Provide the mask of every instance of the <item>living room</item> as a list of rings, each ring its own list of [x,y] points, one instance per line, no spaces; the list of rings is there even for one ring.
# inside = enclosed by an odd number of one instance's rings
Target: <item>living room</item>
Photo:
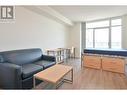
[[[127,34],[127,6],[117,5],[109,5],[105,6],[99,5],[94,6],[94,5],[36,5],[1,5],[0,8],[0,45],[1,43],[0,52],[0,88],[6,90],[15,90],[19,89],[22,90],[26,89],[39,90],[43,89],[46,90],[83,90],[92,89],[103,90],[112,89],[127,90],[127,64],[126,66],[127,46],[126,42]]]

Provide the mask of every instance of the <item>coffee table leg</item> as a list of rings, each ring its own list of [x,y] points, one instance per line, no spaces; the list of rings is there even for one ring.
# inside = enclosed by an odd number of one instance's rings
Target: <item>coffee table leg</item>
[[[71,80],[73,84],[73,68],[71,71]]]
[[[70,71],[71,79],[63,79],[64,82],[67,82],[72,84],[73,82],[73,69]]]
[[[36,82],[34,81],[36,81],[34,76],[33,79],[33,88],[35,88],[36,84]]]

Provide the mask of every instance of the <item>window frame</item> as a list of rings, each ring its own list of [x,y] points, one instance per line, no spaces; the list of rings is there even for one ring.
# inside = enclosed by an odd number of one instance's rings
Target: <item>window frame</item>
[[[89,29],[93,29],[93,47],[91,48],[95,48],[95,29],[103,29],[108,28],[109,30],[109,34],[108,47],[110,49],[114,49],[112,48],[112,44],[111,37],[112,37],[111,32],[111,28],[114,27],[121,26],[121,29],[122,27],[122,16],[117,16],[119,17],[115,17],[103,19],[91,21],[87,21],[86,23],[92,23],[101,21],[105,21],[108,20],[109,22],[109,26],[101,27],[87,28],[86,26],[86,32],[88,28]],[[112,25],[111,22],[112,20],[116,20],[114,19],[121,19],[121,25]],[[121,45],[120,50],[122,47],[122,36],[121,39]],[[122,35],[122,29],[121,30],[121,37]],[[87,49],[87,44],[85,46]],[[85,36],[85,41],[86,41],[86,37]],[[86,43],[88,42],[84,42]],[[86,36],[87,36],[87,35],[86,34]]]

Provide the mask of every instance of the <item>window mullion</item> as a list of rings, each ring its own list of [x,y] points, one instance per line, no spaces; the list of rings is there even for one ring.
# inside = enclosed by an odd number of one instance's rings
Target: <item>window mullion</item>
[[[93,29],[93,48],[95,48],[95,29]]]
[[[108,41],[109,45],[108,43],[110,49],[111,47],[111,19],[109,19],[109,43]]]

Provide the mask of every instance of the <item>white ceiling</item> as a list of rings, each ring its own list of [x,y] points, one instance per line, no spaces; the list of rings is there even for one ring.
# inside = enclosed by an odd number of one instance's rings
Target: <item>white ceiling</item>
[[[72,21],[76,22],[81,21],[87,21],[101,19],[111,17],[120,16],[126,14],[127,14],[127,6],[48,6],[52,8],[53,8],[53,9],[61,14]]]

